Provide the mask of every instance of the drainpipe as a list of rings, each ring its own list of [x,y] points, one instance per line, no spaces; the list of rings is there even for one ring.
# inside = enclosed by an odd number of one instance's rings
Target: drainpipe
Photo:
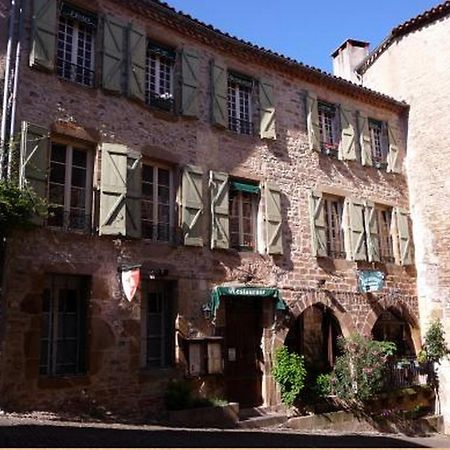
[[[16,0],[11,0],[11,5],[9,19],[10,20],[9,25],[6,58],[5,71],[4,86],[2,110],[2,116],[0,128],[0,180],[4,179],[4,167],[6,152],[6,132],[7,126],[8,104],[8,99],[10,91],[11,62],[12,56],[12,50],[14,29],[16,8]]]
[[[15,62],[14,72],[13,77],[14,77],[13,86],[10,124],[9,143],[9,147],[7,169],[7,176],[8,180],[11,180],[12,173],[13,151],[16,118],[17,98],[19,74],[21,49],[21,40],[23,32],[23,18],[24,14],[23,9],[23,0],[19,0],[18,10],[19,17],[19,21],[17,35]]]

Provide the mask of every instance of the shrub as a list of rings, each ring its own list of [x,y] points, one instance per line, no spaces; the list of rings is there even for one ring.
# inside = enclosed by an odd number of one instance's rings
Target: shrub
[[[332,394],[332,374],[328,373],[329,374],[319,374],[317,378],[316,377],[315,388],[315,392],[321,397],[326,397]]]
[[[34,216],[45,217],[47,214],[47,206],[46,201],[37,196],[33,191],[19,188],[15,183],[2,181],[0,183],[0,230],[5,234],[11,229],[18,226],[26,226],[31,225]]]
[[[227,401],[217,398],[205,398],[194,396],[188,382],[184,380],[171,380],[166,388],[165,397],[165,402],[167,410],[178,410],[214,406],[226,406]]]
[[[306,374],[304,359],[304,357],[295,353],[291,353],[284,345],[276,350],[275,355],[275,360],[273,370],[273,376],[275,380],[280,386],[282,402],[287,406],[292,406],[299,395],[304,386]]]
[[[442,324],[440,320],[436,319],[429,327],[426,333],[424,338],[426,358],[431,361],[435,362],[439,362],[442,358],[450,353],[450,352],[445,341],[445,332]]]
[[[366,338],[360,335],[354,335],[347,339],[340,338],[339,343],[343,355],[337,358],[334,371],[334,381],[337,396],[344,399],[353,399],[364,401],[381,391],[383,387],[387,359],[395,353],[396,347],[394,343],[386,341],[377,341]]]

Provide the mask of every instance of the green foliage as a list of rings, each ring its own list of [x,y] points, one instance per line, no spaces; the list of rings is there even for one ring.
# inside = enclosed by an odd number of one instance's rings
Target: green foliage
[[[425,335],[424,340],[425,345],[424,346],[427,359],[434,362],[439,362],[442,358],[450,353],[450,351],[445,341],[445,332],[442,324],[440,320],[436,319],[429,327]]]
[[[14,183],[2,181],[0,183],[0,231],[5,234],[10,230],[16,227],[31,226],[33,217],[46,217],[48,206],[46,202],[30,190],[21,189]]]
[[[167,410],[180,410],[194,408],[214,406],[224,406],[228,403],[225,400],[217,398],[203,398],[194,396],[188,382],[184,380],[171,380],[168,385],[165,394],[165,402]]]
[[[347,339],[340,338],[339,343],[342,350],[342,356],[337,358],[334,371],[334,382],[337,396],[344,399],[353,399],[364,401],[370,398],[377,393],[383,388],[384,376],[386,368],[386,363],[389,356],[393,356],[396,350],[395,344],[387,341],[377,341],[366,338],[360,335],[354,335]]]
[[[314,391],[321,397],[326,397],[332,394],[332,385],[333,383],[332,374],[328,373],[329,374],[319,374],[317,378],[316,379]]]
[[[275,380],[279,384],[281,391],[281,398],[284,404],[288,406],[292,406],[303,388],[305,383],[306,372],[304,360],[304,357],[294,353],[290,353],[286,346],[282,346],[275,351],[275,360],[272,374]]]

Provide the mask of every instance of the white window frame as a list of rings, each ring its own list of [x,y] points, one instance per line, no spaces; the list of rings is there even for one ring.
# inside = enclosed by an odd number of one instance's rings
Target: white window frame
[[[157,106],[151,98],[152,94],[164,100],[174,100],[174,71],[175,61],[170,60],[169,58],[165,58],[149,49],[147,49],[146,62],[146,103],[152,106]],[[170,88],[169,92],[161,93],[161,71],[162,57],[165,61],[164,64],[168,66],[170,70],[169,77]],[[155,64],[155,89],[151,90],[151,62],[154,58]]]
[[[375,205],[375,209],[377,226],[377,230],[379,242],[379,253],[381,262],[393,263],[395,262],[394,245],[392,233],[393,219],[393,208],[388,206],[380,205]],[[381,223],[382,217],[381,217],[384,212],[388,212],[390,217],[390,223],[387,224],[386,237],[382,232]],[[387,247],[382,243],[383,237],[388,239],[388,245]],[[387,248],[390,253],[387,255],[383,254],[383,249]]]
[[[157,231],[158,219],[158,175],[159,169],[161,169],[169,171],[169,240],[160,240],[156,231],[153,238],[144,237],[144,240],[164,243],[170,242],[174,232],[174,217],[175,203],[174,180],[174,169],[169,165],[167,165],[150,161],[144,161],[142,166],[153,167],[153,226]],[[145,200],[143,196],[141,201]],[[143,177],[141,182],[144,183]],[[142,217],[140,221],[143,221]]]
[[[252,99],[252,89],[239,83],[238,81],[228,79],[228,96],[227,100],[229,120],[229,129],[239,134],[252,135],[253,133],[253,122]],[[248,130],[242,127],[241,121],[244,121],[248,123]],[[243,111],[247,108],[248,110],[248,116],[246,119]],[[235,119],[237,123],[233,124],[231,119]],[[234,108],[231,107],[234,103]]]
[[[372,156],[373,165],[380,167],[387,166],[387,161],[389,150],[389,146],[388,125],[386,121],[384,121],[372,118],[368,118],[368,122],[370,138],[371,158]],[[376,141],[379,140],[379,149],[375,147],[377,146]],[[379,151],[382,155],[377,155]],[[375,133],[379,134],[377,137]],[[377,124],[377,127],[373,126]]]
[[[82,145],[57,141],[52,140],[49,155],[49,169],[51,170],[52,145],[57,145],[66,146],[64,190],[63,221],[62,227],[54,225],[50,227],[68,229],[72,231],[86,232],[90,229],[92,224],[93,184],[93,151]],[[70,222],[71,202],[72,175],[73,159],[73,152],[74,149],[86,152],[86,175],[85,216],[90,218],[89,219],[84,228],[74,228],[69,226]],[[47,198],[49,199],[51,179],[49,175],[47,185]]]
[[[249,194],[252,198],[251,207],[252,205],[252,210],[251,217],[252,221],[253,247],[251,248],[244,245],[243,220],[243,191],[238,191],[233,194],[233,196],[237,196],[238,200],[238,211],[237,218],[238,216],[239,238],[239,244],[238,249],[247,250],[253,252],[258,252],[258,213],[259,195],[255,194]],[[230,207],[230,220],[232,220],[231,213],[231,204]],[[230,234],[230,241],[231,239],[231,232]]]
[[[73,21],[72,34],[72,50],[70,56],[70,61],[63,59],[61,60],[61,64],[70,63],[71,65],[70,77],[65,76],[64,73],[60,75],[62,78],[79,83],[85,86],[94,86],[95,82],[95,75],[94,71],[95,65],[95,31],[90,31],[92,37],[91,42],[91,57],[90,64],[79,66],[77,61],[79,56],[79,35],[81,22],[76,21],[75,19],[68,18],[64,16],[59,17],[58,27],[57,46],[59,46],[60,38],[60,30],[59,28],[62,20],[69,21]],[[92,71],[92,83],[86,83],[82,81],[78,81],[76,78],[76,73],[71,72],[74,67],[80,67],[84,70]],[[66,30],[65,34],[67,34],[67,24],[66,26]],[[83,57],[84,61],[85,57]],[[64,55],[65,57],[65,50]]]
[[[337,153],[340,139],[339,131],[339,109],[336,105],[322,100],[318,100],[318,115],[319,121],[320,141],[321,151],[327,153],[327,151],[330,153]],[[334,112],[334,116],[331,122],[331,142],[323,140],[323,136],[327,137],[325,132],[326,128],[326,123],[327,117],[324,113],[323,108],[333,108]]]
[[[337,259],[345,259],[345,237],[343,228],[344,218],[344,200],[340,197],[329,195],[323,195],[326,228],[327,248],[327,255],[332,258]],[[338,216],[340,216],[340,223],[335,228],[335,230],[338,234],[338,238],[332,236],[331,222],[333,218],[331,203],[339,203],[339,209]]]

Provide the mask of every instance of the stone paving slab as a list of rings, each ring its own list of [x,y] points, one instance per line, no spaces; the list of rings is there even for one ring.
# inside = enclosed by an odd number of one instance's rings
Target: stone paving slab
[[[260,430],[232,430],[171,428],[152,425],[134,425],[114,423],[88,423],[33,418],[14,415],[2,415],[0,419],[0,447],[105,447],[161,447],[165,448],[196,447],[278,447],[335,448],[352,447],[375,448],[421,448],[425,447],[434,448],[439,447],[450,448],[450,438],[443,435],[432,435],[424,437],[409,437],[402,435],[386,435],[379,433],[334,433],[330,432],[310,433],[275,428]]]

